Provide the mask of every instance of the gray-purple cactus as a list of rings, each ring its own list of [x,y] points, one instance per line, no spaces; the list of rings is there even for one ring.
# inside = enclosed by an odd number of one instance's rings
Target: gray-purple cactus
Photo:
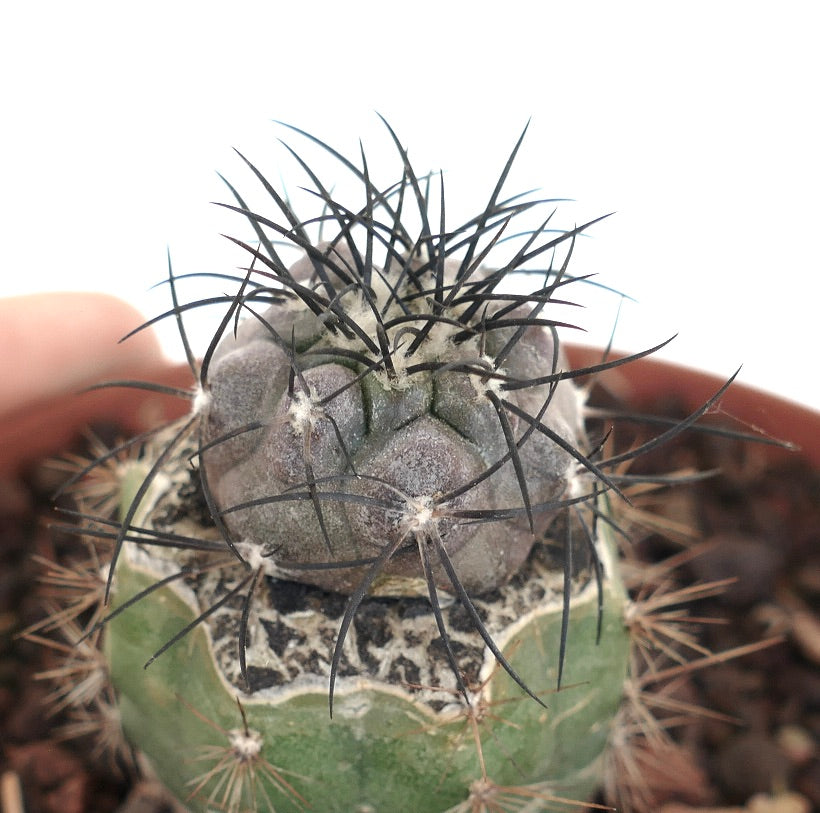
[[[490,295],[493,280],[486,270],[447,259],[439,273],[435,263],[394,256],[388,270],[365,263],[356,246],[324,243],[283,274],[282,298],[221,342],[211,362],[202,459],[215,500],[233,537],[256,549],[290,577],[332,590],[354,592],[368,566],[308,570],[307,565],[365,562],[391,550],[378,575],[378,592],[413,593],[426,583],[418,545],[437,539],[466,591],[477,595],[504,584],[518,569],[563,505],[577,461],[568,451],[583,443],[579,396],[570,381],[542,380],[567,368],[547,320],[538,315],[552,292],[545,289],[542,300],[523,306],[513,297]],[[446,571],[438,561],[433,568],[437,587],[453,590]],[[337,319],[327,302],[346,315]]]

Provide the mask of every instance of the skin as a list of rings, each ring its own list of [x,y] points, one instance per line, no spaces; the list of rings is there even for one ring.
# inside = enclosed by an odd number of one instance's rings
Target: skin
[[[0,478],[12,479],[36,461],[65,450],[85,426],[98,421],[116,422],[125,433],[139,432],[187,411],[185,401],[134,389],[116,388],[85,393],[81,390],[107,380],[134,379],[189,387],[190,372],[163,359],[156,336],[147,330],[118,345],[119,338],[145,320],[133,307],[111,296],[97,293],[60,292],[0,299]]]

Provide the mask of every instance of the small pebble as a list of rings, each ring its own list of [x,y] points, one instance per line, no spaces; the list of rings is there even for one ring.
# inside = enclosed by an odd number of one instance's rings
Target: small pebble
[[[788,781],[792,768],[791,764],[777,744],[767,737],[757,733],[747,733],[736,736],[724,745],[717,759],[716,768],[716,775],[729,800],[739,802],[744,801],[754,794],[770,792],[774,788],[789,787]]]
[[[669,803],[662,806],[657,813],[811,813],[811,803],[803,796],[796,793],[785,793],[773,796],[762,794],[756,795],[749,800],[746,806],[696,808],[687,805],[676,803]]]
[[[785,793],[772,796],[761,794],[750,799],[747,806],[748,813],[811,813],[811,806],[809,800],[797,793]]]
[[[750,534],[727,531],[712,536],[704,542],[704,547],[710,546],[702,555],[693,559],[692,570],[697,579],[711,581],[734,578],[735,582],[727,586],[717,599],[724,606],[745,607],[767,598],[772,594],[783,564],[783,559],[779,552],[764,540]]]
[[[786,725],[779,729],[776,735],[776,740],[779,746],[790,761],[795,765],[802,765],[808,762],[817,751],[817,747],[811,734],[802,727],[795,725]]]

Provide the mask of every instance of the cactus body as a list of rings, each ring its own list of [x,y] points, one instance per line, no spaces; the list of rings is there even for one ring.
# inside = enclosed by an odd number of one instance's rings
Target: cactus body
[[[155,651],[201,612],[202,604],[189,588],[164,587],[109,621],[107,651],[126,735],[148,755],[161,778],[194,811],[217,809],[222,797],[215,776],[191,797],[201,778],[223,758],[233,765],[226,733],[242,729],[235,700],[240,698],[249,729],[262,735],[261,756],[281,782],[256,767],[257,788],[247,782],[228,810],[265,810],[264,793],[278,812],[310,808],[325,811],[446,811],[471,801],[482,781],[519,789],[521,809],[541,810],[550,797],[586,799],[600,783],[602,757],[621,698],[630,642],[623,621],[624,591],[612,572],[616,564],[609,542],[602,536],[602,557],[607,574],[603,630],[596,645],[598,593],[594,582],[579,583],[572,598],[567,644],[569,653],[560,691],[556,692],[563,605],[561,578],[538,556],[531,558],[523,573],[486,601],[475,600],[493,637],[515,670],[548,707],[543,708],[525,694],[485,651],[479,635],[459,620],[457,603],[444,611],[469,678],[469,707],[463,702],[439,646],[431,611],[418,599],[370,599],[361,610],[355,645],[347,648],[331,721],[327,712],[327,680],[333,635],[343,604],[325,592],[311,588],[287,599],[291,613],[275,610],[258,598],[249,651],[255,681],[266,685],[251,694],[241,691],[238,671],[221,667],[236,662],[232,652],[219,658],[218,630],[234,643],[236,634],[223,629],[237,623],[238,609],[226,609],[211,627],[194,630],[143,670],[147,652]],[[115,604],[148,588],[167,573],[167,561],[130,550],[117,569]],[[275,673],[279,667],[312,662],[313,672],[303,669],[293,681]],[[403,640],[389,638],[389,629],[406,631]]]
[[[442,200],[435,232],[429,194],[391,130],[403,162],[402,178],[384,191],[371,182],[365,159],[361,170],[323,144],[361,183],[364,201],[347,207],[335,201],[301,158],[338,234],[330,241],[313,243],[307,226],[251,165],[283,216],[283,224],[235,205],[255,230],[257,245],[237,240],[252,256],[201,363],[190,362],[199,382],[188,420],[151,439],[115,477],[120,523],[90,517],[91,533],[111,541],[105,648],[126,734],[192,811],[312,810],[374,813],[552,809],[549,804],[587,799],[602,780],[602,764],[629,672],[630,646],[610,505],[623,499],[618,472],[631,454],[608,457],[585,432],[583,396],[572,380],[618,362],[572,371],[560,350],[556,309],[566,308],[567,264],[579,228],[555,234],[542,225],[518,235],[518,244],[493,271],[485,263],[511,221],[540,203],[499,196],[519,141],[483,211],[459,228],[446,229]],[[516,271],[537,282],[523,295],[503,288]],[[289,268],[279,256],[281,237],[303,252]],[[422,228],[414,237],[403,221],[413,199]],[[538,260],[566,248],[561,264],[538,267]],[[184,312],[169,270],[177,320]]]
[[[581,430],[578,400],[571,383],[529,384],[544,374],[565,367],[551,334],[522,306],[494,319],[509,303],[505,301],[470,318],[463,318],[470,300],[441,304],[422,264],[406,260],[389,271],[371,266],[366,298],[357,287],[338,298],[337,306],[352,315],[365,340],[343,334],[344,321],[333,332],[300,300],[284,299],[244,325],[238,336],[224,339],[211,362],[204,442],[203,462],[213,494],[234,537],[270,558],[286,576],[350,594],[366,575],[367,566],[308,571],[305,566],[368,559],[392,545],[397,548],[379,571],[377,592],[427,592],[416,539],[435,532],[467,592],[478,595],[505,583],[520,568],[536,539],[544,535],[570,485],[572,458],[547,433],[577,447]],[[344,289],[350,277],[358,278],[352,250],[325,244],[290,269],[292,287],[317,292]],[[488,272],[459,277],[460,263],[445,261],[439,288],[450,297],[459,285],[472,292],[486,285]],[[513,512],[511,518],[476,524],[461,520],[462,513]],[[402,355],[420,328],[433,326],[426,341],[413,354]],[[433,568],[439,589],[453,589],[440,563]],[[514,409],[532,420],[547,403],[537,432]],[[505,392],[499,388],[502,381],[523,382],[523,387]],[[306,485],[311,499],[294,499],[291,492],[303,493]],[[531,434],[516,447],[526,429]]]

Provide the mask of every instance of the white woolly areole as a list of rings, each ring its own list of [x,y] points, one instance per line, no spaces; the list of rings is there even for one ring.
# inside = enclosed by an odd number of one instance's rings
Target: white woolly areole
[[[477,398],[485,396],[486,393],[491,392],[500,398],[504,395],[501,387],[502,383],[502,379],[495,377],[486,377],[476,374],[470,374],[468,377],[471,384],[475,390]],[[481,355],[478,360],[478,365],[486,368],[488,373],[497,373],[503,376],[504,372],[503,368],[494,369],[494,359],[486,355]]]
[[[422,533],[427,529],[436,524],[436,519],[434,513],[434,503],[431,496],[422,496],[424,497],[410,498],[407,500],[405,509],[400,521],[401,527],[405,534],[416,533]]]
[[[229,731],[227,735],[230,746],[238,761],[243,762],[248,762],[257,758],[262,748],[264,741],[260,733],[251,729],[234,729]]]
[[[211,393],[205,390],[200,386],[197,386],[192,399],[192,406],[191,410],[193,415],[201,415],[205,413],[210,406],[212,399]]]
[[[253,571],[262,570],[265,575],[269,576],[276,577],[281,575],[281,571],[276,565],[272,557],[264,555],[263,550],[259,544],[246,539],[239,542],[235,543],[235,547],[245,561],[249,569]]]
[[[314,428],[324,415],[324,409],[315,402],[315,393],[306,394],[300,391],[295,391],[289,406],[290,423],[297,434],[302,435]]]

